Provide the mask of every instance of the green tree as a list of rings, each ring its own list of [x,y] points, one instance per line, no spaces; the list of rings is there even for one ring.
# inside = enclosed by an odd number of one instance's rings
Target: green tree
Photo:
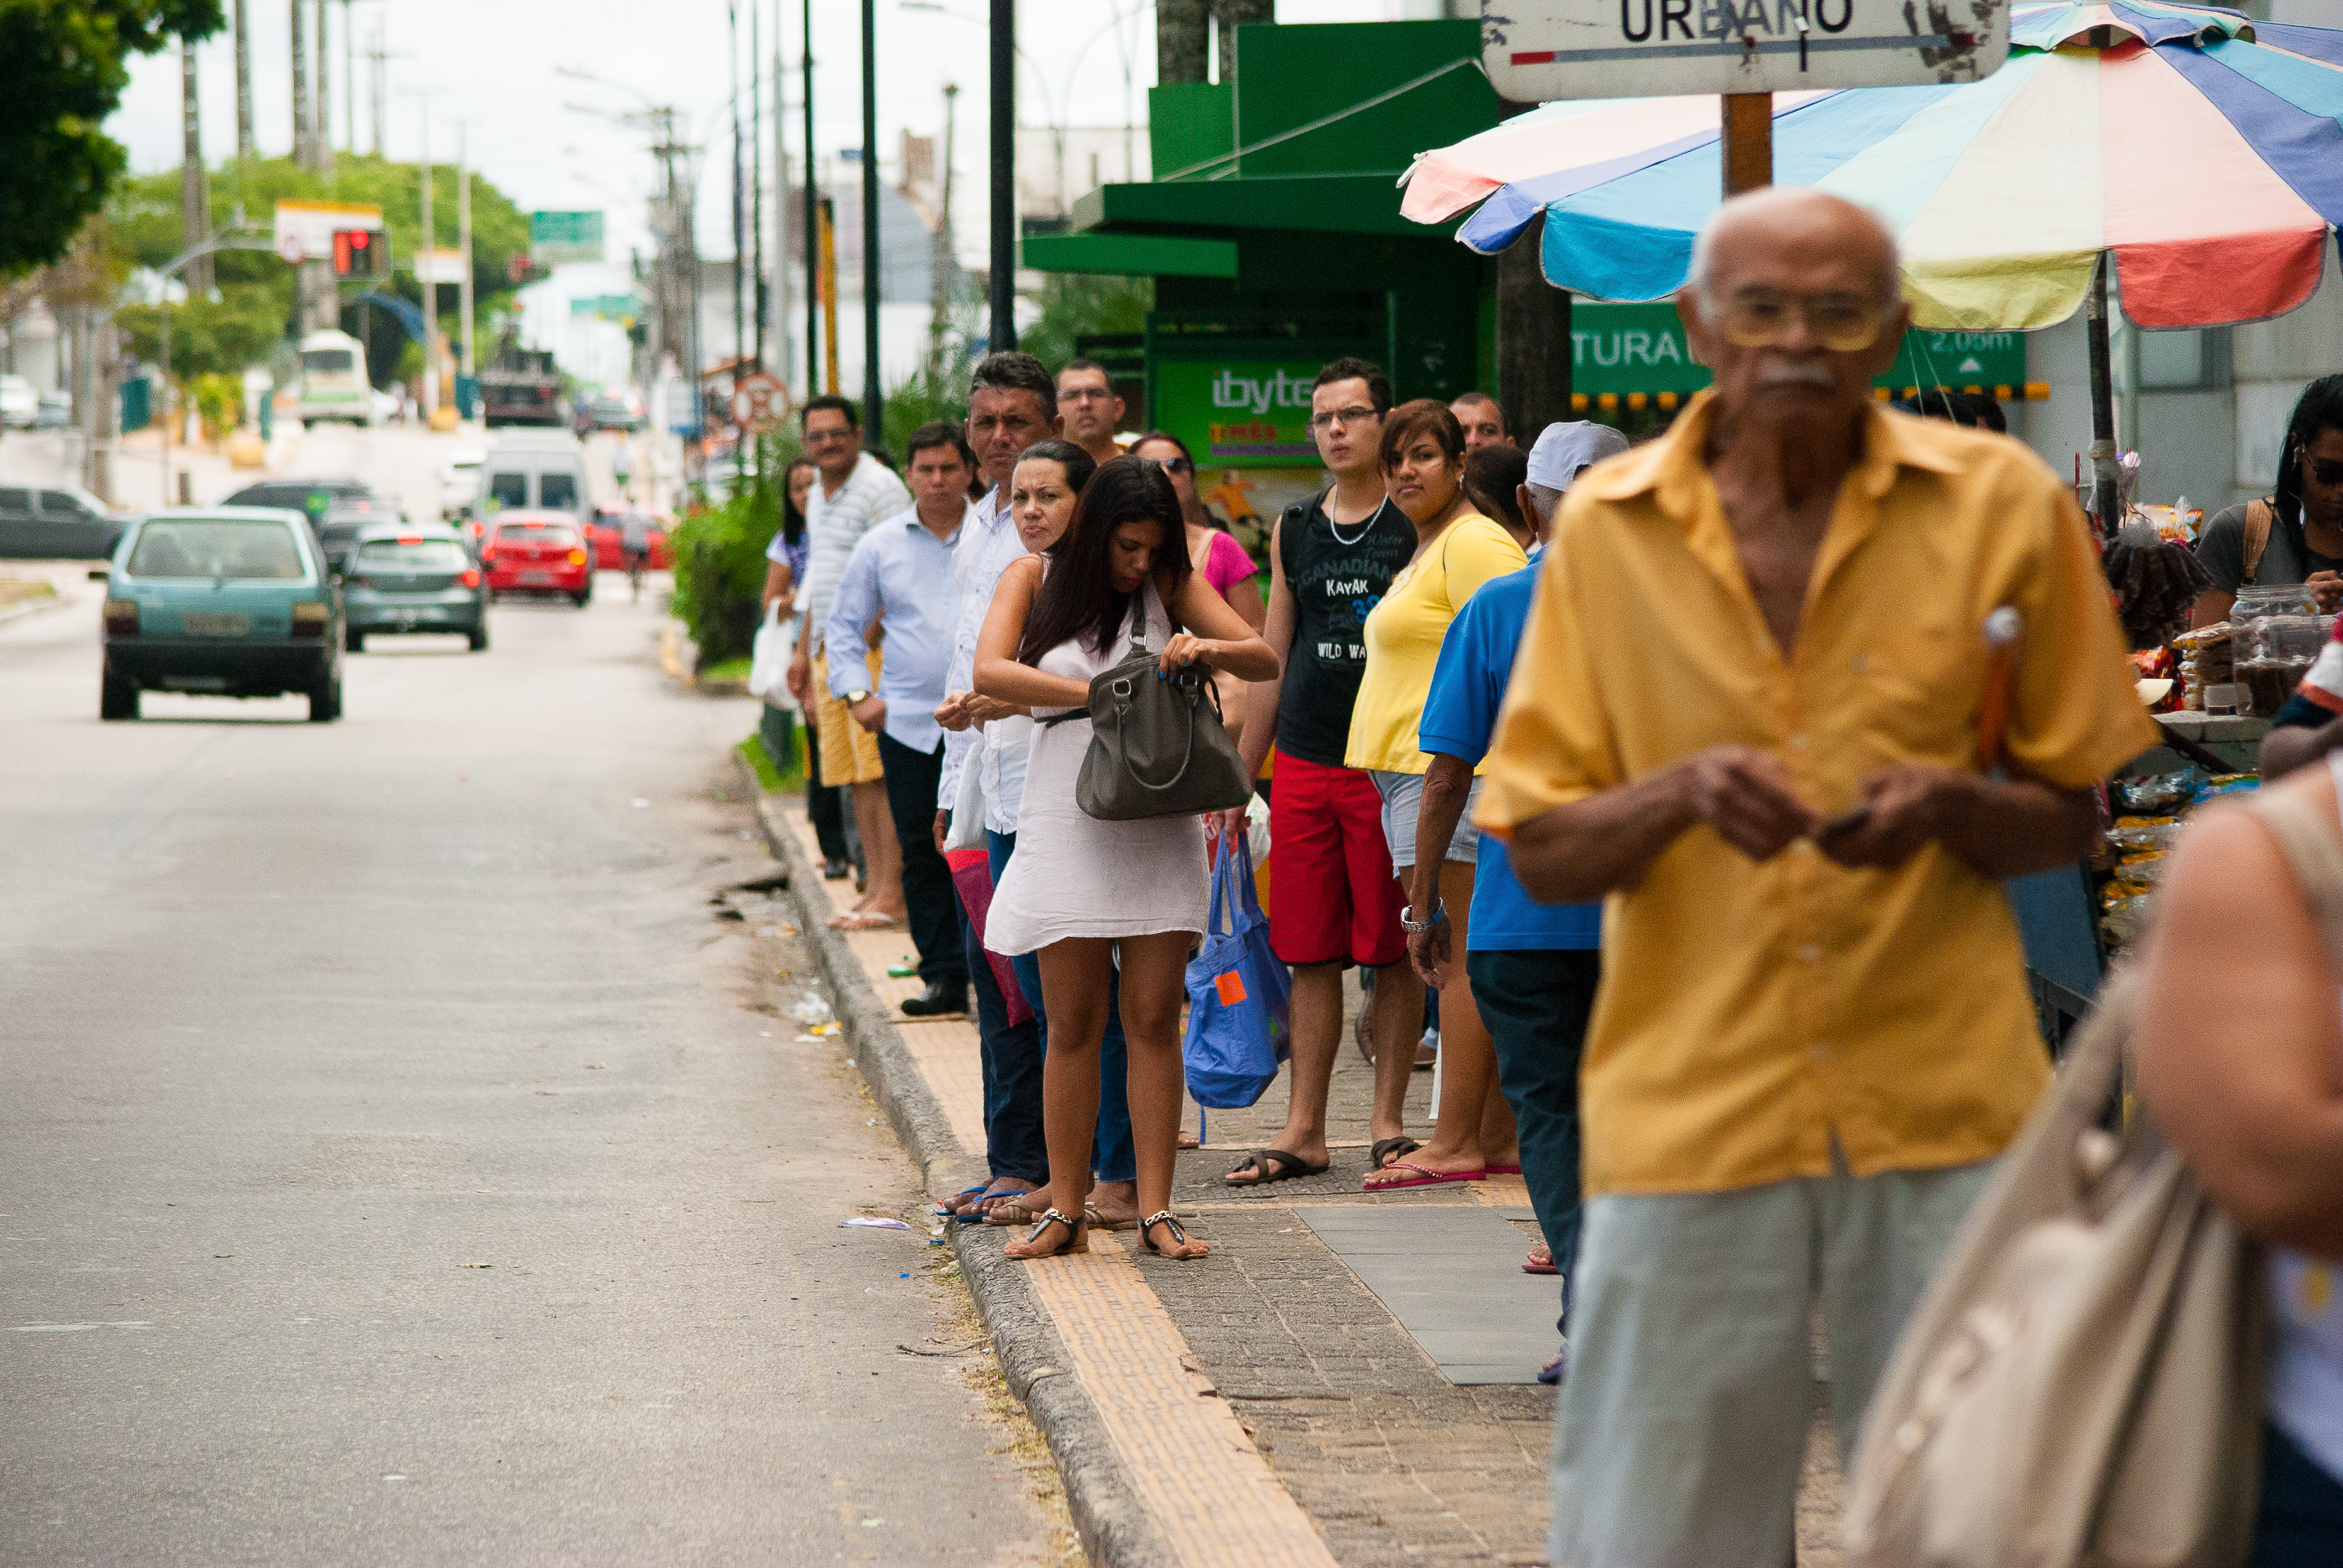
[[[0,95],[0,278],[15,276],[62,258],[88,217],[99,211],[126,167],[126,150],[101,130],[128,82],[127,57],[156,53],[177,36],[205,38],[224,25],[220,0],[6,0],[0,4],[0,61],[5,61],[6,93]]]
[[[1035,357],[1053,371],[1077,355],[1076,339],[1087,336],[1141,333],[1154,299],[1152,278],[1071,274],[1051,274],[1039,293],[1043,311],[1033,326],[1020,334],[1019,348]]]

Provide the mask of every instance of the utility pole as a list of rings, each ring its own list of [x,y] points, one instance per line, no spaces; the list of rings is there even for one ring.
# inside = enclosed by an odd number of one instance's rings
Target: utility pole
[[[474,297],[470,186],[472,178],[468,166],[468,123],[459,122],[458,176],[458,247],[461,254],[461,274],[458,281],[460,347],[459,375],[468,379],[476,377],[475,356]]]
[[[862,186],[864,357],[864,409],[865,440],[873,445],[883,444],[884,407],[880,350],[880,279],[876,53],[876,0],[863,0],[861,19],[862,85]]]
[[[310,0],[289,0],[290,10],[294,136],[294,162],[298,168],[310,169],[315,166],[310,140],[312,126],[308,78],[309,66],[306,14]]]
[[[765,335],[767,302],[763,218],[762,65],[760,9],[753,0],[749,13],[750,127],[749,141],[750,163],[750,212],[749,230],[753,246],[753,263],[750,280],[750,310],[754,344],[754,357],[759,372],[765,368]]]
[[[1018,224],[1015,167],[1015,0],[990,0],[990,352],[1000,352],[1015,348],[1014,293]]]
[[[316,0],[316,66],[314,83],[314,126],[312,141],[317,172],[330,176],[335,171],[335,153],[331,138],[330,90],[330,40],[328,33],[328,0]]]
[[[183,35],[181,43],[183,118],[182,223],[184,249],[194,249],[208,239],[208,202],[206,176],[201,146],[199,101],[195,40]],[[188,265],[186,278],[190,296],[208,295],[214,282],[211,256],[203,255]]]
[[[740,377],[740,361],[747,347],[743,289],[746,241],[743,140],[739,89],[739,62],[737,0],[728,0],[728,85],[731,86],[732,150],[731,174],[732,257],[730,278],[735,334],[728,392],[737,392]],[[746,432],[736,432],[734,452],[736,475],[742,470],[745,442],[739,438]]]
[[[344,25],[345,82],[344,86],[345,150],[354,157],[357,151],[355,133],[357,79],[355,73],[355,36],[351,0],[342,0]]]
[[[789,164],[786,147],[785,70],[782,45],[782,13],[778,0],[775,8],[775,43],[771,60],[774,99],[773,128],[775,164],[775,187],[772,281],[774,289],[773,317],[779,374],[786,384],[790,369],[787,336],[790,307],[789,271],[786,233],[788,218],[788,174]]]
[[[821,380],[821,317],[822,300],[820,232],[821,226],[817,177],[819,166],[815,137],[813,25],[813,0],[804,0],[804,49],[802,62],[802,87],[806,165],[803,196],[805,264],[807,288],[807,385],[809,399],[814,395]]]
[[[237,157],[243,161],[256,157],[251,96],[251,63],[246,0],[234,0],[233,21],[236,91]]]
[[[420,103],[421,117],[419,203],[419,237],[416,249],[415,270],[423,301],[424,336],[423,408],[427,421],[438,407],[437,344],[439,337],[436,247],[429,129],[429,88],[411,90]]]
[[[954,264],[951,216],[957,85],[950,82],[944,85],[945,122],[940,184],[939,220],[933,242],[931,267],[931,316],[928,357],[931,376],[941,377],[943,345],[948,327],[950,301],[950,276]]]

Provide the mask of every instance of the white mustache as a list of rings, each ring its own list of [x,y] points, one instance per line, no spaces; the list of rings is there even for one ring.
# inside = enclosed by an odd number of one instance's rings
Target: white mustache
[[[1836,383],[1822,366],[1803,362],[1790,362],[1760,375],[1756,384],[1761,387],[1801,386],[1828,390],[1835,389]]]

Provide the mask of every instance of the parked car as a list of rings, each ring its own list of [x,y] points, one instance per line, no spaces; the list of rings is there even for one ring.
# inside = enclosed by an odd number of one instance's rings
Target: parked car
[[[227,498],[224,506],[248,508],[288,508],[304,513],[314,528],[320,526],[328,511],[344,508],[364,512],[395,512],[391,501],[377,494],[366,481],[355,478],[298,477],[266,480],[248,486]]]
[[[0,375],[0,423],[12,427],[30,427],[36,418],[40,397],[29,380],[21,375]]]
[[[96,498],[75,486],[38,487],[0,487],[0,558],[35,559],[106,559],[112,555],[125,526],[124,518],[111,512]]]
[[[639,509],[604,505],[597,508],[591,530],[594,564],[598,570],[624,570],[627,565],[623,543],[625,524],[628,514]],[[653,569],[667,569],[672,563],[665,527],[644,514],[650,553],[649,564]]]
[[[489,593],[517,592],[567,595],[581,608],[589,602],[592,591],[591,565],[576,519],[567,513],[548,511],[507,511],[495,516],[479,554]]]
[[[341,713],[343,612],[320,549],[299,513],[277,508],[171,508],[146,514],[131,523],[114,558],[103,615],[104,637],[100,715],[106,721],[136,719],[145,689],[187,691],[246,698],[306,694],[312,722],[334,721]]]
[[[33,425],[34,429],[63,429],[70,427],[72,421],[72,405],[70,397],[63,393],[40,394]]]
[[[368,635],[427,632],[462,633],[474,652],[489,646],[487,609],[489,594],[482,571],[474,564],[458,532],[444,526],[376,522],[360,528],[344,571],[345,643],[348,652],[361,651]]]

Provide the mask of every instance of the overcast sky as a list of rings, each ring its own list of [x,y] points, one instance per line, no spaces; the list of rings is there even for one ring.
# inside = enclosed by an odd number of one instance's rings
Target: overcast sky
[[[338,0],[329,7],[333,139],[341,146],[346,121],[345,17],[357,39],[357,146],[369,150],[372,68],[364,55],[381,28],[389,61],[388,151],[398,158],[420,156],[424,108],[414,90],[430,87],[433,160],[452,163],[460,120],[476,166],[524,209],[604,209],[613,260],[649,240],[643,210],[655,177],[643,135],[566,106],[621,111],[647,98],[685,110],[690,140],[710,140],[699,189],[703,254],[729,254],[728,15],[721,0],[689,0],[655,6],[608,0]],[[1021,118],[1027,124],[1117,125],[1145,122],[1145,90],[1154,83],[1153,6],[1145,0],[1021,0]],[[940,132],[944,83],[960,85],[960,190],[973,209],[961,231],[981,256],[984,213],[981,130],[987,112],[985,0],[879,0],[880,147],[890,175],[902,131]],[[823,155],[860,145],[860,7],[850,0],[814,0],[817,138]],[[141,173],[176,166],[180,159],[180,69],[176,53],[136,61],[121,108],[108,124]],[[249,0],[256,135],[264,155],[290,149],[289,0]],[[206,156],[215,162],[235,151],[233,45],[226,31],[197,47]],[[778,11],[787,68],[790,157],[803,156],[799,76],[805,0],[759,0],[739,16],[744,55],[751,8],[759,10],[769,68]],[[1282,22],[1380,20],[1439,13],[1438,0],[1279,0]],[[589,70],[630,92],[556,75],[558,65]]]

